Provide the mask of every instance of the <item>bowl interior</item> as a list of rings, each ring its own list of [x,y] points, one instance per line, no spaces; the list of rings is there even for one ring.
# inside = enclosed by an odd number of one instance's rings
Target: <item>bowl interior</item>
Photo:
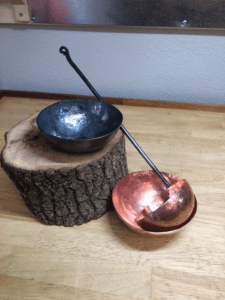
[[[37,120],[37,123],[40,130],[46,134],[60,139],[79,140],[86,140],[99,138],[109,134],[118,128],[122,122],[123,118],[120,111],[112,105],[107,103],[93,100],[77,99],[69,100],[59,102],[49,106],[39,113]]]
[[[136,221],[137,217],[149,203],[153,199],[161,192],[167,189],[162,182],[155,173],[154,171],[148,170],[147,171],[143,171],[132,173],[123,178],[115,185],[112,196],[114,206],[120,218],[132,229],[137,232],[141,233],[152,234],[152,233],[157,234],[165,233],[176,232],[178,228],[169,228],[165,229],[163,227],[161,232],[154,232],[155,230],[150,231],[146,231],[139,226]],[[172,185],[180,179],[170,174],[162,173],[168,182]],[[193,213],[179,228],[188,223],[193,217],[195,213]]]

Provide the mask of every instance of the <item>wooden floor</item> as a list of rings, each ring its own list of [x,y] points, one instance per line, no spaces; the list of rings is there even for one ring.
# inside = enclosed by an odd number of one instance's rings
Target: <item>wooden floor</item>
[[[198,210],[194,219],[186,228],[175,235],[151,238],[139,235],[131,231],[123,224],[114,211],[109,212],[99,219],[80,226],[69,227],[43,225],[36,219],[25,205],[17,189],[1,168],[0,173],[0,299],[15,300],[79,299],[86,300],[136,299],[143,300],[189,300],[200,299],[225,300],[225,117],[224,113],[156,108],[117,106],[123,114],[125,126],[161,171],[167,172],[188,180],[192,187],[198,201]],[[3,97],[0,101],[0,149],[4,147],[4,133],[27,116],[49,105],[55,101],[47,100]],[[150,168],[128,140],[126,139],[129,173]]]

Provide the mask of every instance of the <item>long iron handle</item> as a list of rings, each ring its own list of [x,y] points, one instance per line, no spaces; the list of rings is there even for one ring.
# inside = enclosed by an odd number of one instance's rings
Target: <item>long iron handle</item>
[[[149,158],[146,154],[137,143],[133,138],[122,124],[121,124],[120,128],[124,133],[137,150],[145,160],[148,164],[155,172],[158,176],[163,182],[166,187],[169,188],[171,186],[162,174],[157,168],[154,164]]]
[[[72,60],[70,56],[69,51],[65,46],[61,46],[59,51],[64,55],[65,55],[67,60],[69,63],[75,70],[85,83],[89,88],[93,94],[97,97],[98,100],[103,102],[103,99],[101,97],[94,88],[88,80],[81,71]]]
[[[161,173],[154,164],[145,153],[133,138],[122,124],[121,124],[120,128],[141,155],[152,169],[153,169],[158,176],[163,182],[164,184],[167,188],[171,186]],[[70,56],[69,51],[65,46],[61,46],[59,52],[66,56],[67,60],[69,63],[75,70],[81,78],[89,88],[94,95],[95,95],[98,100],[103,102],[103,100],[101,97],[94,88],[81,71],[72,60]]]

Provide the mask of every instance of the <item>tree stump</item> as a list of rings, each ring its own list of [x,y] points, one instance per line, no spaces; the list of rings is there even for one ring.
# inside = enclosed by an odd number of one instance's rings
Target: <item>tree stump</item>
[[[1,165],[12,181],[14,182],[26,204],[36,217],[46,224],[71,226],[76,224],[79,225],[102,216],[108,210],[113,208],[111,195],[115,185],[120,179],[128,174],[124,135],[120,129],[111,142],[99,151],[83,154],[71,154],[55,149],[53,145],[42,135],[36,124],[36,118],[39,112],[36,112],[12,128],[5,135],[6,144],[1,153]]]

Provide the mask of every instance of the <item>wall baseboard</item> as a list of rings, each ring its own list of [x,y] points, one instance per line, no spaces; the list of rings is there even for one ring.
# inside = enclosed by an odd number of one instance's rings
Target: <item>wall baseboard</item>
[[[1,89],[0,92],[0,100],[4,95],[4,93]]]
[[[225,105],[194,103],[181,102],[158,100],[152,100],[134,99],[120,98],[106,97],[102,97],[104,101],[108,103],[113,104],[132,106],[140,106],[147,107],[164,108],[177,109],[190,110],[207,111],[216,112],[220,112],[225,113]],[[17,97],[28,98],[45,99],[56,100],[77,99],[97,99],[93,96],[78,95],[66,94],[48,93],[34,92],[20,91],[2,90],[0,93],[0,99],[5,96],[8,97]]]
[[[68,94],[50,93],[34,92],[20,91],[2,90],[0,93],[0,98],[4,97],[2,96],[10,97],[14,97],[31,98],[42,99],[57,100],[76,99],[96,99],[95,96],[76,95],[72,94]],[[117,98],[103,97],[104,101],[113,104],[118,104],[123,105],[122,100],[124,99],[120,98]]]

